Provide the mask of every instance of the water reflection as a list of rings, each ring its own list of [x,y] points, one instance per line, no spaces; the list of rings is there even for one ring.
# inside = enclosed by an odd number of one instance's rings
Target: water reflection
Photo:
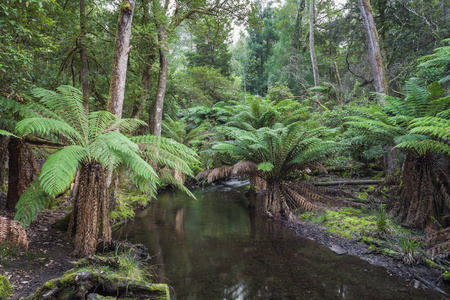
[[[419,291],[409,287],[399,280],[389,276],[383,268],[374,267],[354,257],[336,255],[328,249],[312,241],[300,238],[280,224],[263,218],[254,211],[249,213],[247,206],[245,183],[234,181],[225,184],[193,191],[199,201],[192,200],[180,193],[170,192],[159,195],[159,201],[138,215],[135,222],[124,227],[118,234],[121,238],[128,237],[129,240],[146,245],[156,257],[152,262],[157,265],[157,272],[161,281],[166,282],[173,288],[173,299],[428,299],[441,299],[439,295],[431,293],[424,294]]]

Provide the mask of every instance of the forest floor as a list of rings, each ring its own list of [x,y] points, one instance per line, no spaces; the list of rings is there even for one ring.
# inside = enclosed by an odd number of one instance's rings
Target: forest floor
[[[68,212],[63,209],[49,211],[45,209],[39,216],[27,229],[29,244],[28,252],[21,249],[9,249],[5,247],[0,248],[0,274],[8,277],[13,289],[13,293],[9,298],[13,300],[29,296],[47,281],[61,275],[72,267],[71,262],[77,259],[70,256],[73,249],[71,244],[66,240],[64,231],[52,228],[53,224]],[[394,276],[399,276],[406,279],[411,285],[417,288],[429,288],[450,294],[450,288],[449,284],[443,285],[442,272],[439,268],[432,268],[423,263],[410,265],[406,264],[401,258],[394,255],[384,255],[366,243],[360,238],[350,238],[330,233],[330,227],[326,225],[326,221],[322,223],[314,221],[312,217],[304,218],[300,217],[298,221],[290,222],[284,224],[299,235],[313,240],[328,247],[339,255],[354,255],[374,265],[385,267],[388,273]],[[352,186],[352,190],[357,192],[365,191],[366,187]],[[12,217],[10,213],[0,210],[0,216]]]

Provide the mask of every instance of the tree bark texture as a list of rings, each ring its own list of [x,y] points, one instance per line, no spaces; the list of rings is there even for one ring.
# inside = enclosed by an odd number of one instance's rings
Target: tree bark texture
[[[157,136],[161,136],[161,130],[163,114],[163,108],[166,89],[167,81],[168,56],[167,39],[167,34],[162,26],[160,26],[158,37],[160,44],[159,54],[160,56],[160,66],[158,82],[155,102],[154,107],[152,125],[152,134]]]
[[[89,114],[89,90],[88,67],[88,60],[86,42],[86,19],[85,4],[85,0],[80,0],[80,34],[81,62],[80,77],[82,88],[83,101],[83,105],[87,114]]]
[[[107,190],[105,178],[105,170],[98,164],[82,164],[80,170],[77,200],[77,204],[73,209],[72,213],[75,217],[75,222],[74,226],[75,231],[74,250],[73,255],[83,257],[95,254],[97,242],[101,239],[106,243],[111,242],[111,229],[109,221],[109,199],[107,196]]]
[[[128,57],[130,49],[129,43],[130,45],[131,28],[135,3],[135,0],[124,0],[121,5],[116,37],[114,55],[114,64],[111,77],[110,92],[110,96],[108,104],[108,111],[120,118],[122,117],[123,104],[124,100],[125,87],[127,67]]]
[[[26,189],[28,184],[30,181],[27,170],[26,165],[25,145],[23,141],[14,137],[10,137],[8,146],[9,160],[8,183],[7,201],[6,205],[9,211],[15,211],[15,207],[20,197]]]
[[[373,16],[370,0],[358,0],[358,5],[361,12],[362,19],[365,32],[366,36],[369,58],[372,69],[374,81],[374,85],[376,92],[386,94],[388,94],[388,90],[387,83],[385,75],[385,71],[378,40],[378,35],[376,27]]]
[[[298,7],[296,23],[294,29],[294,33],[292,42],[292,46],[297,50],[300,50],[301,46],[302,30],[302,22],[303,12],[305,8],[305,0],[300,0]]]
[[[310,46],[310,50],[311,60],[314,78],[314,83],[315,87],[320,85],[320,81],[317,62],[315,50],[314,30],[315,8],[315,2],[314,0],[310,0],[310,27],[309,34]]]

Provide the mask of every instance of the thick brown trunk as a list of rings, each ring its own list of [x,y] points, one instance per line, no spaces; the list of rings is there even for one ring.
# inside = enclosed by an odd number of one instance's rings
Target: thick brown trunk
[[[397,217],[400,222],[407,226],[419,228],[434,227],[433,220],[437,219],[434,207],[434,190],[432,180],[433,176],[432,157],[421,157],[417,158],[411,155],[407,154],[403,163],[402,178],[403,185],[401,193],[397,201],[394,206],[393,212]]]
[[[167,81],[167,68],[168,63],[167,52],[168,52],[167,45],[167,37],[163,27],[160,27],[158,37],[160,44],[159,54],[160,56],[160,67],[159,74],[158,83],[155,102],[154,106],[152,124],[152,134],[157,136],[161,136],[161,130],[163,114],[163,108],[166,89]]]
[[[379,45],[378,40],[378,35],[376,27],[373,16],[370,0],[358,0],[358,5],[360,9],[367,42],[369,58],[373,73],[374,81],[374,85],[376,92],[381,93],[388,94],[387,81],[386,82],[385,72]]]
[[[25,148],[25,144],[19,139],[11,137],[9,141],[8,149],[9,157],[8,185],[7,201],[6,206],[11,211],[15,211],[15,207],[20,197],[26,189],[29,182],[27,174],[26,163]]]
[[[88,69],[88,62],[86,42],[86,21],[85,4],[85,0],[80,0],[80,34],[81,60],[81,64],[80,77],[82,86],[83,104],[87,115],[89,112],[89,92]]]
[[[83,164],[80,169],[78,195],[77,194],[78,201],[72,212],[76,220],[74,225],[76,233],[74,243],[74,250],[73,255],[78,256],[88,256],[95,253],[97,244],[100,238],[108,244],[111,240],[111,229],[109,221],[109,209],[106,184],[104,175],[105,171],[99,164]]]
[[[110,92],[110,96],[108,104],[108,111],[120,118],[122,117],[123,104],[124,100],[125,87],[127,67],[128,57],[130,49],[129,43],[130,45],[131,28],[135,3],[135,0],[123,0],[120,7],[120,12],[116,36],[114,55],[114,65],[111,77]]]

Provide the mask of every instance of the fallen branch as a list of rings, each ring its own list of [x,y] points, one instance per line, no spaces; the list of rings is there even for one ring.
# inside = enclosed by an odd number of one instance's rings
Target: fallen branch
[[[378,184],[383,182],[385,180],[354,180],[350,181],[339,181],[323,182],[319,182],[313,184],[316,186],[335,186],[354,185],[373,185]]]

